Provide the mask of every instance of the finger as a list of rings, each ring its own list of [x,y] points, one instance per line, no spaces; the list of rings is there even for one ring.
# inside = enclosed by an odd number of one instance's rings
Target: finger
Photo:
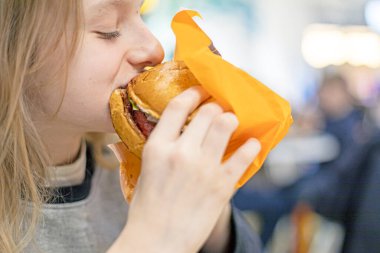
[[[226,171],[227,174],[231,176],[231,180],[235,183],[239,180],[244,173],[248,167],[255,159],[259,152],[260,152],[261,148],[260,142],[256,139],[250,139],[240,147],[222,166],[222,169]]]
[[[238,121],[236,117],[233,113],[224,113],[215,118],[208,130],[201,147],[204,154],[209,159],[212,164],[219,164],[221,161],[227,147],[229,141],[233,133],[236,129],[238,125]]]
[[[177,139],[180,134],[182,128],[186,121],[189,114],[198,107],[200,103],[201,103],[209,97],[208,93],[200,86],[195,86],[188,89],[182,93],[171,100],[166,108],[162,114],[158,123],[149,138],[158,141],[169,140],[173,140]]]
[[[180,138],[181,142],[186,143],[187,146],[196,147],[200,147],[210,126],[212,122],[217,116],[222,114],[223,110],[218,104],[214,103],[211,103],[201,106],[199,110],[193,119],[183,132]]]

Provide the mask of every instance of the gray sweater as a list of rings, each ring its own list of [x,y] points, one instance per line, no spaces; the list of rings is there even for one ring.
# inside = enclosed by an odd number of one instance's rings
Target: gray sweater
[[[34,242],[30,244],[25,252],[64,253],[89,253],[106,252],[110,246],[117,237],[125,225],[128,211],[128,207],[122,195],[119,184],[119,177],[117,169],[112,171],[100,168],[96,166],[93,173],[87,173],[89,164],[88,157],[92,155],[87,151],[87,171],[82,184],[88,183],[89,187],[84,187],[88,194],[76,194],[75,198],[58,199],[55,203],[45,204],[42,211],[43,217],[38,227]],[[257,237],[252,231],[238,210],[234,208],[232,219],[234,239],[233,252],[244,253],[242,252],[253,253],[260,252],[260,243]],[[83,188],[73,187],[66,185],[65,190],[60,194],[69,195],[73,192],[83,192]],[[60,176],[61,182],[66,180]],[[76,162],[76,164],[83,164],[83,162]],[[66,202],[70,199],[70,203]]]

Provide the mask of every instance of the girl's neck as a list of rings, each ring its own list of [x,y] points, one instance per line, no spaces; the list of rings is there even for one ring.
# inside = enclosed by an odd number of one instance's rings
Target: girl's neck
[[[48,146],[49,152],[53,166],[57,166],[69,164],[73,163],[78,157],[79,156],[82,140],[82,136],[77,136],[79,137],[74,137],[69,139],[65,139],[57,140],[56,143],[52,143]]]
[[[80,151],[81,145],[83,138],[83,134],[79,134],[65,133],[55,130],[53,131],[45,130],[42,134],[43,141],[47,148],[49,156],[51,160],[51,166],[57,166],[69,164],[74,162],[78,156]]]

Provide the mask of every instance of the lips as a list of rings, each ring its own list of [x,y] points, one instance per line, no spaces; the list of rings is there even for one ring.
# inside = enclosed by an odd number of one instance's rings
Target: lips
[[[144,68],[144,70],[137,72],[136,72],[129,77],[131,78],[128,78],[121,82],[117,82],[121,85],[117,86],[118,89],[126,89],[131,80],[138,76],[140,74],[146,70]]]

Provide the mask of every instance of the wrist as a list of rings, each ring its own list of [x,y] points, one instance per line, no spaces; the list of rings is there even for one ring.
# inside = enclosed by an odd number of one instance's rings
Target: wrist
[[[170,253],[187,252],[184,250],[178,250],[178,246],[176,249],[174,243],[170,238],[165,238],[162,232],[155,228],[154,227],[139,223],[140,224],[134,224],[134,222],[128,222],[127,224],[117,239],[107,253],[137,252],[152,253]]]
[[[221,214],[213,230],[204,245],[201,252],[203,253],[224,252],[230,252],[229,250],[231,246],[232,232],[231,234],[232,228],[231,220],[232,214],[232,208],[229,203],[224,209]]]
[[[142,228],[134,228],[127,224],[127,225],[123,230],[112,246],[107,253],[111,253],[134,252],[142,252],[151,253],[156,252],[160,253],[161,252],[167,252],[163,248],[158,242],[154,242],[153,238],[147,233],[148,229],[143,233]]]

